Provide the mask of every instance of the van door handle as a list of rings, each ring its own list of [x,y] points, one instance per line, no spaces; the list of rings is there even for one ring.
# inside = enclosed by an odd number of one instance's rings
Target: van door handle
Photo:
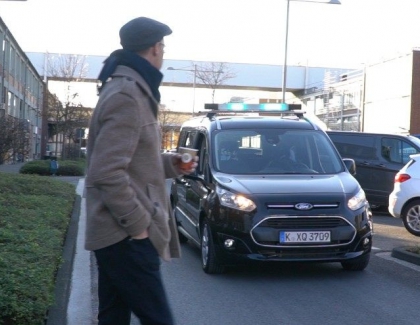
[[[386,165],[385,165],[381,163],[382,164],[379,164],[375,165],[375,166],[383,168],[386,168]]]

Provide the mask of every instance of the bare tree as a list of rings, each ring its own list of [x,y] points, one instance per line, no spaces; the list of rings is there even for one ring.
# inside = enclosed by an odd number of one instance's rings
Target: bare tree
[[[86,76],[88,67],[85,55],[63,54],[48,54],[47,59],[47,67],[48,76],[55,78],[60,78],[65,79],[71,81],[77,81],[82,79]]]
[[[164,105],[161,105],[159,111],[158,120],[160,125],[162,142],[161,146],[163,148],[161,149],[172,148],[175,141],[174,136],[175,131],[177,132],[181,123],[178,115],[174,112],[173,112]]]
[[[2,116],[0,119],[0,164],[2,164],[6,161],[23,161],[25,157],[29,154],[30,148],[30,132],[29,125],[27,121],[10,116]]]
[[[222,62],[210,62],[197,65],[194,71],[196,78],[203,84],[207,86],[212,89],[212,103],[214,103],[215,92],[218,87],[222,85],[228,80],[236,77],[236,75],[229,65],[228,63]]]
[[[72,83],[80,81],[86,76],[88,66],[85,61],[86,56],[78,55],[48,55],[48,74],[51,79],[59,80],[63,82],[64,97],[60,100],[55,94],[48,98],[48,108],[47,117],[50,124],[50,137],[55,136],[55,156],[58,156],[58,152],[59,143],[62,143],[61,154],[62,158],[73,157],[79,157],[76,146],[77,140],[77,133],[79,129],[86,129],[93,109],[84,107],[79,100],[79,94],[72,89]]]

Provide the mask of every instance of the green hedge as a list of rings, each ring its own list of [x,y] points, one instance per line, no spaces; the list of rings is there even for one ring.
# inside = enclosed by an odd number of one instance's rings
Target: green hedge
[[[58,161],[59,166],[58,170],[56,174],[58,176],[83,176],[85,173],[85,160],[80,159],[76,161],[70,160]],[[20,173],[25,174],[35,174],[45,176],[51,176],[50,165],[50,160],[35,160],[26,163],[20,168]]]
[[[54,179],[33,175],[25,175],[0,173],[0,325],[37,325],[44,324],[48,308],[53,304],[56,273],[61,263],[63,245],[66,233],[70,220],[76,194],[74,185]]]

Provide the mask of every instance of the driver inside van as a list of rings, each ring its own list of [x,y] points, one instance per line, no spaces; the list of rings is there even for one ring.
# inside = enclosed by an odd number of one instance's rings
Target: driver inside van
[[[219,168],[222,172],[231,173],[239,172],[240,173],[245,173],[249,171],[249,164],[245,161],[241,161],[238,157],[239,144],[238,141],[232,140],[225,140],[220,142],[219,149],[220,147],[218,160],[219,164]]]
[[[223,141],[225,142],[221,142],[220,147],[221,147],[220,152],[220,160],[223,161],[234,160],[238,160],[237,155],[237,150],[238,150],[236,141]]]

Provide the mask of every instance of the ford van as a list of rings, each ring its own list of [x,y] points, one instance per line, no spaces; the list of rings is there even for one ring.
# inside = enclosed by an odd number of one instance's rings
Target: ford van
[[[182,124],[178,146],[198,149],[199,163],[195,173],[179,177],[173,180],[170,194],[181,242],[189,241],[200,248],[202,269],[207,273],[222,273],[226,267],[246,261],[271,262],[339,262],[345,270],[363,270],[368,265],[372,243],[372,224],[371,215],[364,191],[352,174],[356,171],[353,159],[342,159],[330,139],[322,129],[304,117],[302,112],[281,110],[280,104],[263,105],[237,104],[211,105],[211,109]]]

